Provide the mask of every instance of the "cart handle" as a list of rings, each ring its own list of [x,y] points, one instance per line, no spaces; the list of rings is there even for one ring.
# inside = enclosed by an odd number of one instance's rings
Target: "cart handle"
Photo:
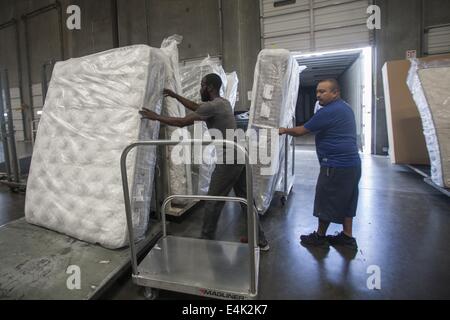
[[[166,221],[165,217],[167,206],[172,200],[177,199],[186,199],[195,200],[202,201],[200,200],[207,201],[212,201],[235,202],[239,202],[243,204],[248,205],[247,199],[237,197],[219,196],[215,196],[187,195],[171,195],[165,199],[162,205],[161,211],[162,215],[161,215],[163,227],[163,236],[167,236],[166,227]],[[252,213],[256,215],[254,209]],[[256,217],[255,218],[256,221]]]

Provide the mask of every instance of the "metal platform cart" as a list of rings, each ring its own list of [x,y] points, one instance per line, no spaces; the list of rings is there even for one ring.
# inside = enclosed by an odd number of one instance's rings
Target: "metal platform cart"
[[[139,146],[168,146],[180,144],[211,144],[211,141],[193,140],[174,141],[164,140],[151,141],[137,142],[129,146],[123,151],[121,159],[121,167],[125,206],[130,243],[133,282],[145,288],[145,296],[149,299],[155,299],[160,289],[220,299],[253,299],[257,297],[259,266],[259,247],[257,246],[256,213],[252,204],[253,200],[252,172],[247,151],[237,143],[225,140],[215,140],[213,144],[223,144],[232,145],[245,155],[247,188],[247,199],[235,197],[224,197],[189,195],[174,195],[167,197],[162,206],[161,212],[163,235],[138,266],[136,255],[136,248],[133,240],[134,238],[129,189],[126,167],[127,154],[133,149]],[[165,216],[167,205],[175,198],[195,200],[214,201],[229,201],[247,204],[248,244],[211,240],[187,238],[167,235]]]

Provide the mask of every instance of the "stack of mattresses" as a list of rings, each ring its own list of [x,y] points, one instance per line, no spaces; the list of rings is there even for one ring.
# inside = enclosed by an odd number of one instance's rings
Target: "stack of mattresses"
[[[128,236],[120,167],[120,157],[125,147],[135,141],[157,139],[159,132],[159,123],[142,119],[138,112],[144,107],[159,113],[161,109],[165,74],[165,54],[159,49],[139,45],[112,50],[62,62],[55,65],[37,135],[27,187],[25,212],[27,221],[91,243],[98,243],[108,248],[119,248],[128,244]],[[137,240],[142,238],[148,226],[156,154],[155,147],[142,147],[131,152],[128,157],[127,166],[132,203],[133,226]]]

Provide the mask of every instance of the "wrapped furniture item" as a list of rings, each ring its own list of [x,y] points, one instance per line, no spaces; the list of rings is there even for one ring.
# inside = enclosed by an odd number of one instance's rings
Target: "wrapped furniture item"
[[[203,77],[210,73],[214,73],[220,76],[223,84],[220,93],[222,97],[225,97],[226,90],[227,84],[227,76],[225,72],[219,62],[214,60],[208,56],[199,63],[197,62],[189,63],[185,65],[180,68],[180,72],[182,83],[183,95],[190,100],[199,103],[201,102],[200,89],[200,84]]]
[[[164,156],[161,163],[163,174],[166,178],[164,188],[166,196],[175,194],[180,195],[185,195],[192,194],[192,186],[190,161],[184,161],[180,164],[176,164],[171,157],[174,147],[167,147],[164,152]],[[182,40],[182,36],[174,35],[164,40],[161,46],[161,50],[166,54],[167,58],[166,69],[165,88],[169,89],[179,94],[182,94],[181,81],[179,70],[178,46]],[[161,112],[164,116],[173,117],[186,117],[185,107],[179,103],[176,99],[169,98],[165,98],[163,104]],[[170,140],[173,134],[180,138],[189,139],[189,133],[186,128],[182,128],[167,126],[163,126],[161,132],[161,138]],[[177,208],[182,208],[188,204],[189,200],[175,199],[170,204],[168,210],[169,214],[177,215],[181,211]],[[190,148],[190,146],[181,147],[182,152],[187,151],[186,148]],[[190,155],[188,154],[177,154],[178,157],[184,157]]]
[[[289,191],[293,183],[292,162],[286,175],[284,174],[285,148],[293,145],[290,139],[287,147],[285,143],[285,137],[278,137],[278,127],[293,127],[295,123],[295,108],[297,100],[299,84],[299,78],[301,70],[296,60],[291,56],[289,51],[282,49],[265,49],[259,53],[255,71],[249,122],[249,139],[252,146],[261,143],[260,150],[263,154],[270,155],[273,168],[271,175],[266,173],[267,164],[262,164],[260,156],[257,159],[257,163],[253,165],[254,191],[256,207],[260,215],[266,212],[276,190],[284,190],[284,176],[286,176]],[[278,140],[278,144],[271,141],[274,137]],[[278,149],[272,151],[271,148],[278,145]],[[275,129],[277,134],[272,134]]]
[[[141,108],[145,107],[159,113],[161,109],[165,74],[165,57],[161,50],[142,45],[115,49],[55,64],[38,131],[27,186],[25,210],[26,220],[31,223],[48,228],[91,243],[98,243],[108,248],[119,248],[128,244],[128,238],[120,166],[120,157],[126,146],[138,140],[158,139],[159,123],[142,119],[138,112]],[[144,147],[133,150],[129,155],[127,165],[132,202],[133,224],[137,241],[143,237],[148,225],[156,153],[154,147]]]
[[[444,188],[450,188],[450,60],[445,60],[429,62],[423,62],[416,60],[411,60],[411,67],[407,82],[417,106],[422,120],[423,130],[431,164],[431,180],[437,185]]]
[[[224,98],[228,100],[230,103],[233,109],[234,109],[237,100],[237,96],[239,81],[236,71],[231,73],[227,74],[227,83]]]
[[[222,87],[220,91],[221,96],[229,101],[233,109],[237,100],[237,95],[239,80],[236,72],[226,73],[218,61],[214,60],[208,56],[199,63],[191,63],[186,65],[181,68],[181,73],[183,92],[184,96],[193,101],[198,103],[201,102],[200,89],[200,84],[203,77],[208,74],[214,73],[220,76],[222,81]]]

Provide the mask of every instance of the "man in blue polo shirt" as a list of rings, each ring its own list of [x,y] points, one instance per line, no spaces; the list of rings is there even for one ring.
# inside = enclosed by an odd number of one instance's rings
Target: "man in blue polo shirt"
[[[320,82],[317,87],[317,99],[322,107],[304,126],[292,128],[279,128],[280,135],[286,134],[294,136],[300,136],[311,132],[315,134],[317,154],[321,168],[316,187],[316,192],[314,204],[314,215],[319,219],[317,231],[300,237],[302,244],[314,246],[342,245],[357,250],[357,243],[352,233],[353,219],[356,213],[358,198],[358,186],[361,175],[361,162],[358,151],[356,133],[356,126],[354,114],[349,105],[340,98],[340,90],[338,82],[334,79],[329,79]],[[325,236],[330,223],[343,224],[343,231],[336,236]]]

